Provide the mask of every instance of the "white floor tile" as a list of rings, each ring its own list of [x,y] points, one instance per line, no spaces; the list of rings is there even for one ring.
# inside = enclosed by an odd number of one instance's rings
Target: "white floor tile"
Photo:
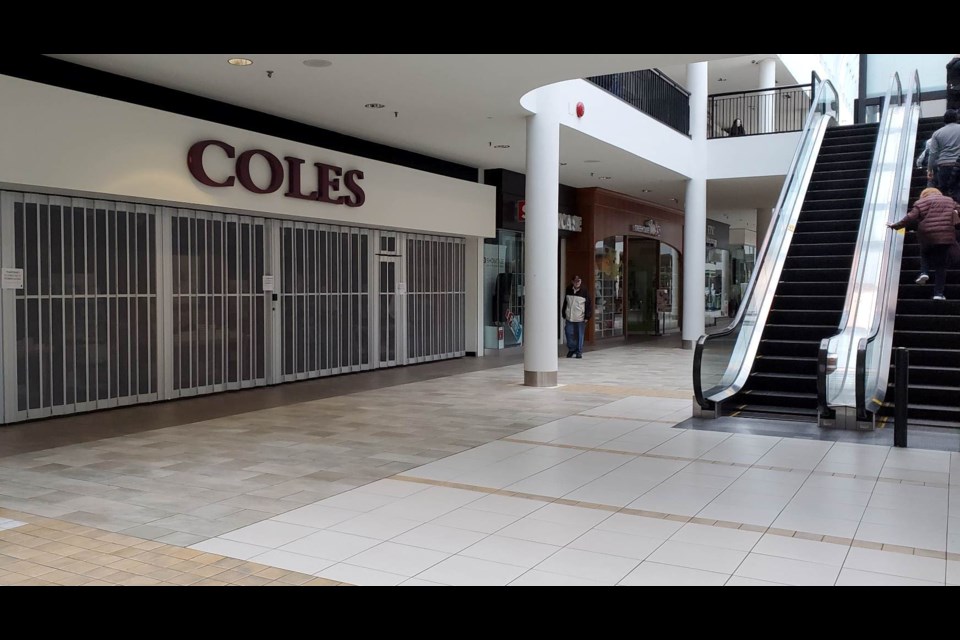
[[[560,504],[551,503],[544,506],[534,512],[530,513],[528,517],[533,519],[572,525],[592,527],[597,525],[610,517],[612,512]]]
[[[946,568],[946,560],[922,556],[910,555],[894,552],[852,547],[843,566],[847,568],[935,582],[944,580]]]
[[[272,550],[248,559],[252,562],[313,575],[333,565],[335,561],[279,550]]]
[[[187,547],[196,550],[225,556],[242,560],[246,560],[270,550],[268,547],[254,545],[222,538],[213,538]]]
[[[393,586],[398,585],[405,580],[406,576],[398,575],[343,563],[339,563],[326,568],[315,574],[315,576],[359,586]]]
[[[836,586],[942,586],[944,582],[938,582],[926,581],[880,573],[869,572],[855,569],[843,568],[836,582]]]
[[[470,503],[470,509],[485,511],[521,517],[535,511],[548,503],[536,500],[497,495],[487,495],[474,502]]]
[[[390,541],[402,544],[449,553],[456,553],[486,537],[488,534],[442,526],[430,523],[426,523],[394,538]]]
[[[315,503],[276,516],[271,520],[311,527],[317,529],[322,529],[344,521],[362,514],[363,512],[327,506],[319,503]]]
[[[223,534],[221,537],[232,540],[269,548],[276,548],[317,532],[318,528],[267,520]]]
[[[620,513],[616,513],[596,526],[598,530],[606,530],[658,539],[666,540],[682,527],[684,523],[671,520],[646,517]]]
[[[960,561],[947,560],[946,579],[946,583],[952,585],[960,585]]]
[[[431,524],[446,526],[489,534],[497,531],[519,519],[518,515],[510,515],[488,511],[483,511],[471,508],[460,508],[444,515],[432,521]],[[530,501],[538,505],[544,504],[537,501]]]
[[[328,530],[368,537],[383,540],[387,540],[423,524],[422,521],[413,520],[397,517],[381,515],[374,513],[367,513],[329,527]]]
[[[627,506],[633,509],[653,511],[675,515],[694,516],[719,495],[724,490],[720,487],[700,487],[685,485],[669,485],[660,484]]]
[[[656,548],[663,544],[664,540],[595,528],[587,532],[569,544],[566,548],[590,551],[640,560],[647,558]]]
[[[710,526],[694,523],[687,523],[670,538],[671,541],[718,547],[743,551],[750,551],[761,537],[761,533],[744,530],[732,529],[714,526]]]
[[[725,584],[724,586],[787,586],[780,583],[777,583],[738,576],[731,576]]]
[[[622,586],[722,586],[730,576],[726,574],[705,571],[677,566],[666,565],[648,561],[644,561],[618,584]]]
[[[838,567],[842,566],[849,550],[849,546],[770,534],[765,534],[753,549],[752,553],[830,565]]]
[[[283,546],[280,550],[340,562],[380,543],[380,540],[355,535],[324,530]]]
[[[746,551],[672,541],[668,540],[648,557],[647,561],[658,563],[726,574],[732,574],[747,555]]]
[[[559,546],[496,535],[491,535],[461,551],[458,555],[524,567],[528,569],[533,567],[559,550]]]
[[[766,527],[771,525],[779,515],[781,511],[778,507],[762,507],[744,504],[729,504],[718,500],[713,501],[696,514],[697,517],[708,519],[742,523]]]
[[[450,554],[391,542],[385,542],[359,553],[350,558],[349,564],[411,577],[416,575],[450,556]]]
[[[644,492],[657,485],[660,481],[650,481],[644,484],[639,484],[635,482],[626,482],[622,479],[606,475],[583,486],[563,496],[567,499],[619,507],[623,507],[639,498]]]
[[[781,514],[773,523],[772,527],[815,534],[839,537],[853,538],[858,530],[858,520],[835,518],[825,518],[801,512],[793,511]]]
[[[622,557],[578,549],[564,548],[543,561],[536,568],[543,571],[560,574],[573,576],[584,579],[612,585],[616,584],[638,565],[641,560]]]
[[[564,524],[533,519],[532,517],[526,517],[498,531],[498,535],[558,546],[565,546],[593,527],[585,525]]]
[[[854,538],[866,541],[942,551],[946,550],[947,542],[947,534],[946,527],[925,529],[912,526],[908,524],[900,525],[889,525],[861,522]]]
[[[605,583],[591,581],[581,578],[568,575],[555,574],[535,569],[532,569],[508,584],[511,586],[605,586]]]
[[[422,579],[447,585],[464,586],[501,586],[506,585],[527,571],[523,567],[499,563],[481,559],[456,555],[451,557],[428,569],[416,577]]]
[[[433,582],[428,581],[417,578],[411,578],[399,584],[399,586],[446,586],[439,583]]]
[[[826,586],[833,585],[840,571],[840,567],[804,561],[762,555],[752,552],[741,564],[734,574],[738,576],[783,583],[798,586]]]

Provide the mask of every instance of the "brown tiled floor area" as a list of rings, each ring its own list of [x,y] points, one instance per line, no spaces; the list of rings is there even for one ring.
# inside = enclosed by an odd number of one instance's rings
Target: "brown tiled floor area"
[[[344,584],[309,575],[111,532],[0,508],[0,517],[26,522],[23,526],[0,531],[0,585],[39,586],[177,586],[335,586]]]

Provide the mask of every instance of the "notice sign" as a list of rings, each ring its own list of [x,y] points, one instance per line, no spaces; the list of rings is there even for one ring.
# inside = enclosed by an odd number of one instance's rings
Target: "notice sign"
[[[401,294],[405,294],[406,292],[406,284],[403,282],[398,282],[397,285],[396,293]]]
[[[3,268],[0,277],[0,288],[5,289],[23,289],[23,269],[13,268]]]
[[[274,276],[270,275],[262,275],[262,287],[263,291],[274,291]]]

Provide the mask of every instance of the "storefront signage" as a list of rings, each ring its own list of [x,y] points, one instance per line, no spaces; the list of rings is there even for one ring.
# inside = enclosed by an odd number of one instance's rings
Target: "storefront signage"
[[[276,155],[261,149],[249,149],[237,155],[234,147],[218,140],[204,140],[191,145],[187,155],[188,169],[195,179],[202,184],[212,187],[232,187],[237,181],[244,188],[255,194],[265,194],[277,192],[285,181],[287,187],[284,196],[333,204],[344,204],[349,207],[360,207],[365,201],[365,193],[358,183],[365,177],[361,170],[344,171],[341,167],[318,162],[312,163],[316,170],[309,184],[316,189],[304,194],[301,173],[305,160],[285,155],[283,163]],[[205,150],[211,146],[220,148],[227,159],[237,158],[231,171],[214,172],[217,177],[212,177],[204,164]],[[250,163],[256,155],[262,158],[269,167],[269,182],[265,185],[255,184],[250,172]],[[344,188],[346,193],[341,194],[341,175]]]
[[[652,219],[648,219],[643,225],[637,224],[631,225],[631,231],[638,233],[642,233],[650,235],[659,236],[661,235],[661,228],[658,222]]]
[[[582,230],[582,217],[562,213],[558,213],[558,228],[561,230],[579,232]],[[525,222],[525,200],[519,200],[517,206],[518,221]]]

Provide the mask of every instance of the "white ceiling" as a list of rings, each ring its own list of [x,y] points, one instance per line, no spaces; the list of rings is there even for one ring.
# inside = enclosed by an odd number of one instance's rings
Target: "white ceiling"
[[[770,54],[217,54],[57,54],[52,57],[301,122],[348,135],[484,169],[501,168],[525,172],[525,112],[519,98],[532,89],[562,80],[657,67],[682,85],[686,79],[686,63],[708,60],[710,64],[710,92],[756,88],[759,70],[752,62]],[[564,128],[561,141],[561,182],[576,187],[599,186],[673,207],[682,207],[683,179],[673,172],[590,137]],[[725,208],[736,193],[747,192],[752,200],[769,200],[761,206],[773,206],[779,190],[769,199],[769,189],[758,183],[758,190],[743,184],[724,196]],[[252,59],[254,64],[240,68],[226,63],[232,56]],[[781,85],[795,82],[778,61],[777,78]],[[328,60],[333,64],[320,68],[304,65],[304,60]],[[364,108],[367,103],[384,103],[384,109]],[[612,180],[600,181],[589,173],[612,176]],[[715,207],[711,189],[708,193],[708,208]],[[729,77],[729,82],[718,83],[715,77]]]

